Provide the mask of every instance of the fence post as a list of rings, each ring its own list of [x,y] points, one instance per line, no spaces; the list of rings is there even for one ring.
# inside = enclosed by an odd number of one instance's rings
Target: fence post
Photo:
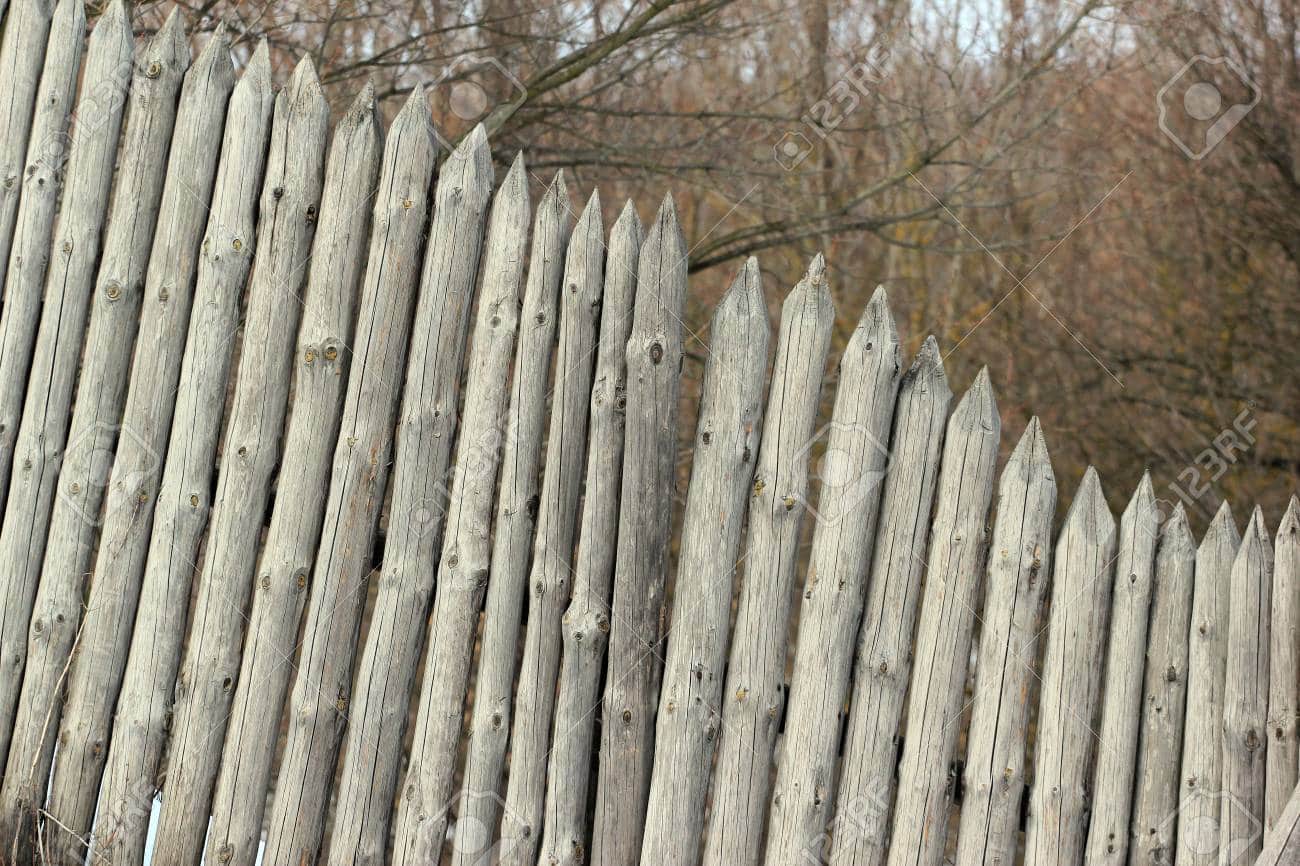
[[[1256,507],[1248,524],[1232,568],[1223,717],[1223,767],[1219,829],[1219,864],[1248,863],[1260,853],[1265,814],[1266,731],[1269,683],[1269,619],[1273,574],[1273,554],[1261,509]]]
[[[372,567],[371,558],[389,470],[395,420],[401,398],[419,274],[420,253],[429,213],[430,188],[437,151],[423,87],[416,86],[391,125],[385,150],[342,418],[333,458],[325,515],[315,558],[302,647],[286,714],[288,731],[270,817],[265,855],[267,863],[314,863],[323,834],[326,811],[352,695],[354,656]],[[242,848],[249,833],[255,857],[260,821],[251,821],[227,842]]]
[[[750,502],[747,558],[740,590],[722,707],[722,731],[715,774],[713,809],[706,841],[704,862],[710,866],[759,863],[770,788],[770,768],[781,720],[791,597],[798,557],[803,508],[808,496],[808,463],[835,316],[822,256],[817,254],[804,277],[785,299],[765,420],[766,433],[760,446]]]
[[[88,510],[92,499],[106,499],[98,557],[80,639],[68,673],[66,701],[48,802],[50,834],[71,846],[55,862],[81,862],[96,803],[107,740],[139,589],[138,581],[125,579],[137,570],[121,558],[140,560],[160,474],[160,453],[166,444],[191,306],[199,248],[208,216],[229,97],[234,83],[226,29],[220,24],[186,77],[178,112],[157,226],[143,290],[139,332],[124,409],[122,423],[108,488],[97,491],[83,490],[75,477],[63,489],[76,505],[68,520],[79,522],[58,562],[90,566],[88,553],[101,512]],[[102,454],[86,454],[87,479],[104,471]],[[105,297],[129,295],[134,285],[109,282]],[[52,577],[47,567],[43,580],[64,579],[62,572]]]
[[[576,839],[581,847],[556,853],[563,863],[586,855],[587,805],[593,755],[593,735],[610,622],[610,582],[613,574],[623,460],[623,427],[626,392],[626,348],[632,323],[642,225],[630,200],[611,230],[608,247],[596,365],[589,411],[588,452],[580,538],[576,547],[572,598],[562,620],[563,651],[556,696],[554,738],[549,760],[545,812],[544,853],[555,849],[548,839]]]
[[[68,144],[68,122],[77,88],[86,23],[83,0],[60,0],[53,15],[22,173],[16,182],[21,188],[6,269],[0,288],[4,301],[0,319],[0,509],[6,507],[15,445],[43,299],[46,273],[50,257],[51,233],[61,190]],[[7,633],[23,626],[8,621],[1,625]],[[10,659],[2,659],[0,666],[9,667]]]
[[[1222,772],[1222,732],[1226,655],[1231,589],[1231,568],[1241,541],[1229,505],[1225,500],[1209,526],[1196,553],[1191,629],[1189,633],[1188,678],[1181,773],[1176,862],[1181,866],[1217,866],[1219,806]]]
[[[0,263],[8,263],[22,187],[24,166],[32,124],[34,105],[44,63],[56,0],[27,0],[15,4],[14,9],[3,20],[3,37],[0,41],[0,126],[6,133],[0,141]]]
[[[774,866],[796,863],[825,833],[832,801],[838,749],[856,639],[860,625],[869,564],[875,541],[882,483],[890,467],[889,442],[902,372],[898,337],[884,288],[877,288],[847,344],[839,364],[838,386],[833,417],[812,439],[825,449],[820,459],[821,494],[814,509],[810,498],[801,505],[810,511],[815,528],[800,612],[784,741],[797,746],[781,750],[769,817],[766,862]],[[729,595],[720,611],[723,640],[730,606]],[[685,807],[681,821],[697,809],[702,819],[703,796],[698,803]],[[716,693],[708,706],[717,707]]]
[[[1094,736],[1092,722],[1098,707],[1114,572],[1115,521],[1107,506],[1096,471],[1088,467],[1067,514],[1055,548],[1052,595],[1039,705],[1034,780],[1030,793],[1026,833],[1025,866],[1052,866],[1080,863],[1084,852]]]
[[[293,652],[325,505],[322,493],[328,483],[332,444],[337,440],[350,359],[358,291],[365,262],[383,135],[376,109],[373,83],[368,82],[335,128],[326,167],[318,227],[315,234],[302,319],[297,339],[293,400],[277,483],[277,492],[258,575],[214,791],[211,795],[212,824],[208,834],[206,861],[213,863],[251,863],[255,859],[266,798],[249,793],[267,791],[280,721],[292,668],[283,660]]]
[[[718,736],[730,612],[745,509],[760,441],[770,328],[757,259],[750,257],[717,307],[710,328],[710,344],[701,387],[699,417],[678,562],[671,631],[656,724],[654,765],[640,862],[684,866],[698,860],[714,746]],[[572,866],[582,864],[587,767],[583,765],[573,778],[552,776],[547,835],[552,862]]]
[[[479,613],[491,566],[493,503],[506,417],[506,389],[519,321],[520,288],[527,245],[530,210],[523,156],[520,152],[495,197],[488,232],[478,310],[467,377],[466,396],[449,499],[421,690],[402,804],[447,804],[433,814],[422,814],[405,827],[406,812],[399,812],[396,839],[399,852],[409,844],[419,849],[426,862],[437,860],[443,841],[473,656]],[[351,838],[339,834],[357,832],[336,815],[330,858],[344,863],[336,857],[350,853]],[[374,851],[357,851],[356,862],[380,862],[387,839],[379,837]],[[472,839],[480,857],[492,841],[490,833]],[[467,834],[461,833],[456,841],[465,842]]]
[[[213,474],[240,307],[255,251],[257,194],[262,185],[274,98],[268,48],[264,40],[257,48],[232,95],[210,217],[199,260],[192,312],[174,401],[176,422],[172,425],[144,560],[130,542],[127,560],[107,563],[110,569],[122,564],[122,580],[138,588],[139,602],[124,667],[120,669],[121,685],[103,777],[94,849],[114,863],[141,863],[149,823],[130,816],[145,792],[152,794],[168,733],[168,708],[178,685],[182,703],[189,684],[176,680],[197,556],[210,511]],[[147,514],[138,525],[142,532],[150,529]]]
[[[591,862],[617,866],[635,862],[639,856],[653,750],[654,717],[659,685],[659,649],[676,474],[679,381],[683,351],[681,315],[687,286],[688,254],[674,204],[670,196],[665,197],[639,255],[636,297],[632,328],[627,344],[627,374],[626,429],[610,629],[593,834]]]
[[[255,263],[250,283],[238,372],[235,377],[217,485],[184,660],[176,680],[163,804],[152,854],[160,862],[195,862],[200,858],[214,780],[221,755],[243,640],[245,617],[272,478],[280,459],[280,442],[289,395],[293,346],[302,309],[302,294],[320,202],[329,110],[310,59],[304,56],[276,100],[267,165],[260,199]]]
[[[74,142],[68,162],[69,185],[60,214],[53,258],[43,292],[35,288],[42,314],[30,370],[0,370],[5,379],[0,389],[17,387],[23,406],[14,452],[18,470],[11,478],[0,533],[0,565],[6,577],[0,589],[0,763],[8,751],[28,647],[29,626],[48,532],[50,511],[58,482],[59,458],[64,446],[95,268],[112,179],[133,48],[130,23],[123,2],[116,0],[104,13],[91,35]],[[21,774],[40,746],[28,739],[16,769]],[[8,842],[16,828],[0,808],[0,838]],[[98,105],[94,94],[105,86],[115,90],[108,105]],[[62,174],[61,164],[44,168],[43,177],[56,178]],[[41,639],[45,632],[43,619],[33,636]]]
[[[549,375],[558,315],[557,310],[564,258],[569,236],[569,194],[560,170],[542,199],[534,219],[529,269],[524,294],[514,366],[493,532],[493,547],[483,620],[479,669],[476,681],[463,785],[456,820],[484,828],[489,844],[498,838],[503,770],[511,728],[510,720],[522,614],[533,537]],[[475,865],[472,851],[453,849],[453,864]]]
[[[1145,474],[1120,519],[1117,561],[1111,601],[1102,711],[1093,781],[1091,816],[1085,858],[1087,866],[1123,866],[1127,862],[1138,745],[1142,714],[1142,686],[1144,678],[1158,529],[1156,505],[1149,474]]]
[[[813,855],[825,857],[829,837],[831,863],[878,866],[884,861],[898,750],[898,730],[911,667],[911,647],[920,591],[930,514],[951,397],[936,339],[928,336],[900,385],[892,443],[897,443],[884,483],[879,526],[872,556],[865,606],[858,637],[847,731],[842,751],[844,758],[831,828],[807,843],[817,848]]]
[[[975,673],[964,770],[965,796],[961,807],[955,865],[1014,864],[1017,851],[1022,798],[1026,775],[1026,747],[1043,606],[1051,572],[1052,525],[1055,513],[1057,489],[1049,455],[1038,418],[1033,417],[1011,455],[1000,480]]]
[[[1162,528],[1156,554],[1154,594],[1147,645],[1139,748],[1137,754],[1137,785],[1134,799],[1129,861],[1132,866],[1167,866],[1173,862],[1180,789],[1179,776],[1187,680],[1188,648],[1195,561],[1195,545],[1181,502]]]
[[[529,587],[528,625],[523,649],[510,743],[511,759],[502,833],[501,864],[533,865],[541,839],[556,684],[560,659],[561,619],[569,597],[575,535],[585,461],[587,428],[603,286],[604,246],[599,197],[594,191],[573,231],[566,253],[554,395]],[[458,838],[457,847],[461,855],[477,853]]]
[[[1300,715],[1300,512],[1300,501],[1293,495],[1277,532],[1274,554],[1269,681],[1270,682],[1267,750],[1265,828],[1271,830],[1297,786],[1297,763],[1300,759],[1300,751],[1297,747],[1297,722]]]

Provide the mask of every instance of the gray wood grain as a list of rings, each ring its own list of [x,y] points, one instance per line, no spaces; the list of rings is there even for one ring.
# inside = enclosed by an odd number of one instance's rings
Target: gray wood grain
[[[207,539],[204,549],[185,654],[176,679],[163,805],[152,852],[159,862],[195,862],[201,855],[212,789],[220,760],[243,643],[245,618],[273,474],[278,464],[304,286],[320,204],[329,110],[310,59],[303,58],[275,102],[269,153],[260,199],[256,246],[238,369],[235,377]]]
[[[1270,632],[1268,741],[1267,748],[1265,828],[1271,830],[1296,789],[1300,750],[1297,743],[1297,722],[1300,718],[1300,500],[1293,496],[1276,534]]]
[[[353,662],[372,564],[372,550],[386,487],[396,417],[402,391],[419,274],[420,251],[430,208],[431,183],[437,151],[424,90],[417,85],[391,125],[385,149],[342,418],[334,454],[320,542],[316,551],[300,653],[286,716],[288,731],[270,816],[265,856],[268,863],[315,863],[353,687]],[[244,838],[230,838],[242,857]]]
[[[559,292],[571,224],[569,194],[561,170],[543,196],[534,219],[529,267],[524,293],[510,393],[510,408],[504,422],[503,452],[493,531],[493,547],[483,620],[479,667],[476,681],[463,783],[456,814],[456,822],[483,828],[489,845],[496,840],[501,809],[503,773],[508,749],[519,640],[536,513],[548,383],[558,318]],[[452,847],[453,863],[476,866],[483,852],[466,845]]]
[[[654,713],[657,704],[660,668],[659,658],[676,469],[679,381],[683,352],[681,317],[687,285],[687,251],[672,197],[664,199],[639,254],[633,324],[627,344],[627,390],[623,468],[608,650],[591,861],[612,866],[635,862],[639,856],[653,753]]]
[[[713,753],[719,730],[732,593],[748,493],[751,487],[760,440],[770,329],[758,262],[750,257],[717,307],[712,320],[678,564],[662,692],[657,713],[654,760],[641,862],[684,865],[698,861]],[[587,766],[583,765],[573,778],[552,777],[547,818],[547,862],[574,866],[583,862]]]
[[[1051,570],[1051,547],[1057,488],[1040,422],[1034,416],[1011,455],[1001,477],[990,554],[964,768],[965,793],[961,808],[955,862],[959,866],[1011,866],[1017,855],[1022,796],[1026,781],[1026,761],[1031,697],[1037,683],[1035,667],[1043,611]]]
[[[1211,866],[1217,862],[1222,764],[1222,732],[1226,645],[1231,592],[1230,574],[1241,541],[1231,510],[1225,500],[1208,527],[1196,554],[1191,630],[1189,634],[1188,679],[1181,771],[1179,814],[1176,819],[1177,831],[1176,863],[1180,866]]]
[[[911,669],[911,645],[921,587],[927,533],[951,397],[936,340],[928,336],[900,386],[876,540],[872,555],[864,612],[858,637],[843,762],[832,823],[806,842],[813,857],[824,856],[830,842],[830,863],[879,866],[884,861],[899,742],[898,731]]]
[[[758,863],[760,858],[771,780],[770,768],[781,720],[791,600],[799,549],[800,528],[808,493],[808,463],[835,314],[820,253],[784,303],[762,438],[749,503],[747,553],[727,671],[710,822],[703,861],[711,866]]]
[[[380,863],[384,856],[395,788],[403,754],[403,736],[435,578],[441,591],[447,574],[435,567],[446,518],[467,503],[448,500],[448,490],[455,490],[449,466],[458,425],[459,389],[484,232],[494,177],[486,134],[479,126],[462,142],[441,167],[414,326],[396,443],[387,539],[378,592],[356,677],[359,687],[348,723],[329,854],[329,863]],[[521,181],[516,175],[504,184],[492,217],[512,226],[526,222]],[[490,249],[481,309],[501,303],[499,274],[518,253],[506,246]],[[476,609],[456,612],[464,623],[476,622]],[[507,246],[516,239],[496,237],[488,241]],[[466,568],[481,566],[469,551]],[[480,399],[477,386],[468,399]]]
[[[924,663],[914,668],[907,711],[908,728],[899,769],[899,783],[888,863],[892,866],[937,866],[945,851],[950,807],[955,789],[951,767],[961,728],[964,696],[975,620],[989,540],[987,520],[995,477],[1001,427],[987,368],[982,369],[949,418],[937,488],[935,512],[932,521],[927,573],[913,654]]]
[[[148,822],[120,819],[143,792],[155,787],[169,724],[196,560],[211,509],[215,462],[242,299],[255,252],[257,201],[262,185],[274,100],[267,43],[260,43],[232,94],[209,220],[198,265],[194,301],[175,398],[175,411],[144,560],[137,559],[134,538],[128,544],[129,556],[107,562],[108,569],[121,568],[118,579],[139,586],[139,601],[121,684],[103,778],[93,845],[114,863],[142,863]],[[105,565],[101,554],[95,578]]]
[[[1290,866],[1300,861],[1300,790],[1296,790],[1264,839],[1261,851],[1253,866]]]
[[[44,298],[30,369],[22,372],[0,370],[0,375],[11,377],[0,390],[21,382],[26,392],[14,449],[16,473],[11,476],[0,533],[0,568],[6,576],[0,588],[0,762],[7,754],[26,661],[30,623],[58,480],[60,457],[65,443],[93,283],[110,192],[133,49],[130,23],[124,4],[118,0],[103,14],[90,39],[75,136],[67,162],[68,187],[55,235],[55,249],[42,294]],[[103,86],[118,87],[117,98],[102,106],[94,95]],[[0,839],[10,839],[13,828],[0,810]],[[38,749],[30,738],[23,743],[22,761],[28,761]],[[29,637],[41,641],[45,629],[43,619]],[[62,173],[61,166],[53,167],[54,177]]]
[[[1174,862],[1178,807],[1181,794],[1179,780],[1187,683],[1188,650],[1196,548],[1181,502],[1162,527],[1155,562],[1155,584],[1147,649],[1139,747],[1137,755],[1137,785],[1134,795],[1129,862],[1135,866],[1167,866]]]
[[[42,305],[46,275],[50,258],[51,235],[68,157],[68,124],[79,76],[86,19],[82,0],[60,0],[52,19],[21,177],[21,190],[4,280],[0,288],[4,301],[0,319],[0,509],[6,505],[15,446]]]
[[[599,197],[594,191],[574,228],[566,254],[552,410],[529,584],[528,621],[513,712],[514,724],[510,740],[511,758],[502,835],[501,864],[533,864],[541,838],[556,683],[560,661],[561,619],[568,603],[579,502],[586,455],[586,440],[604,275],[604,236]],[[476,847],[470,838],[456,837],[453,847],[462,850]]]
[[[1120,519],[1118,549],[1109,620],[1108,645],[1092,795],[1092,805],[1085,861],[1088,866],[1122,866],[1127,860],[1138,745],[1142,715],[1142,694],[1154,577],[1155,551],[1158,534],[1158,515],[1149,475],[1145,474]]]
[[[1219,866],[1249,862],[1261,852],[1265,813],[1268,694],[1269,690],[1270,609],[1273,577],[1273,552],[1261,508],[1254,509],[1232,567],[1224,697],[1222,782],[1220,791]]]
[[[0,43],[0,127],[6,132],[0,144],[0,262],[8,263],[12,243],[20,198],[24,185],[22,181],[33,118],[33,111],[46,53],[47,41],[57,0],[29,0],[17,3],[4,20]]]
[[[294,364],[293,400],[278,477],[276,497],[259,566],[221,760],[211,804],[212,821],[206,847],[207,862],[252,864],[260,837],[265,798],[246,793],[268,789],[280,721],[293,668],[284,661],[294,652],[309,576],[321,530],[333,443],[337,441],[351,356],[358,294],[365,263],[383,143],[373,84],[367,83],[335,128],[326,167],[318,227],[315,234]]]
[[[101,519],[101,510],[89,508],[91,498],[103,499],[103,526],[81,633],[67,678],[67,693],[47,807],[59,831],[52,838],[71,847],[61,856],[80,864],[96,803],[100,774],[138,597],[140,572],[167,439],[193,299],[195,273],[210,203],[234,77],[225,27],[219,27],[185,77],[155,234],[144,284],[109,281],[104,296],[125,307],[129,293],[141,294],[138,336],[123,411],[91,420],[90,426],[120,423],[110,474],[105,453],[87,453],[87,487],[73,477],[63,488],[76,507],[70,518],[84,525],[60,543],[59,566],[86,563],[76,574],[91,570],[89,559],[94,535],[93,524]],[[114,440],[96,430],[96,443]],[[48,557],[43,582],[51,580]],[[93,494],[86,488],[96,484],[104,489]],[[102,393],[105,408],[111,405],[110,395]]]
[[[889,442],[902,372],[898,335],[883,286],[876,290],[854,331],[839,362],[838,388],[832,420],[818,431],[816,445],[826,448],[819,461],[820,495],[813,513],[814,534],[800,612],[784,739],[799,746],[781,751],[771,803],[765,862],[776,865],[799,861],[811,841],[819,838],[828,824],[844,710],[849,689],[855,642],[861,623],[868,569],[875,541],[883,479],[889,468]],[[725,638],[728,609],[723,608],[720,635]],[[704,802],[694,804],[702,817]]]
[[[1115,564],[1116,526],[1105,500],[1096,471],[1089,466],[1069,508],[1055,548],[1051,606],[1042,671],[1033,780],[1026,823],[1025,866],[1045,866],[1081,862],[1084,852],[1091,781],[1090,771],[1096,750],[1095,718],[1098,714]]]
[[[593,761],[594,728],[610,624],[610,592],[614,566],[623,458],[623,431],[626,394],[626,347],[632,325],[642,225],[630,200],[612,228],[608,245],[599,339],[589,413],[588,450],[582,518],[574,565],[573,592],[562,622],[563,649],[556,693],[554,740],[549,760],[544,825],[545,839],[580,840],[559,855],[563,860],[586,855],[588,828],[587,802]],[[545,840],[544,860],[556,846]],[[469,858],[459,858],[459,866],[470,866]]]

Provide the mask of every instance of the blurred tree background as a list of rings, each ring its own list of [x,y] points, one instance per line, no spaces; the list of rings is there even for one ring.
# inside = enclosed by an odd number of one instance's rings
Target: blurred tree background
[[[666,189],[676,198],[692,254],[681,471],[688,472],[696,397],[713,305],[747,255],[759,257],[774,322],[782,298],[817,250],[826,252],[839,316],[837,339],[842,347],[876,284],[886,285],[907,352],[935,333],[958,393],[986,363],[993,373],[1009,449],[1033,413],[1043,420],[1065,507],[1086,464],[1098,465],[1113,507],[1121,509],[1146,466],[1167,503],[1185,501],[1199,526],[1228,497],[1240,522],[1257,499],[1274,526],[1300,476],[1300,295],[1296,288],[1300,259],[1300,79],[1296,0],[1038,0],[591,0],[580,2],[373,0],[191,0],[181,3],[199,41],[223,18],[233,27],[241,61],[262,36],[270,40],[280,81],[301,55],[310,53],[339,112],[368,77],[376,81],[389,119],[416,82],[428,86],[435,125],[450,143],[479,121],[487,123],[501,171],[522,148],[538,190],[561,168],[569,175],[576,206],[599,186],[609,223],[629,196],[647,220]],[[135,20],[142,31],[159,25],[173,2],[140,2]],[[822,395],[828,408],[834,394],[834,367]]]

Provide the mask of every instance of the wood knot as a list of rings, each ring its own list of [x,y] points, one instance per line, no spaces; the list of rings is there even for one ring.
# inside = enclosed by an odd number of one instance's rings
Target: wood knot
[[[151,61],[148,65],[145,71],[146,78],[155,79],[160,76],[162,69],[161,63],[157,61]]]
[[[664,352],[662,344],[657,341],[651,343],[649,350],[649,356],[652,363],[658,365],[663,360]]]

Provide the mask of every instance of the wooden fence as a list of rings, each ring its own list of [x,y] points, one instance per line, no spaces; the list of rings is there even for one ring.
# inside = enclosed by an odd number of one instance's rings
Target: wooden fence
[[[629,201],[607,234],[597,193],[575,218],[562,172],[533,209],[522,154],[499,183],[481,127],[442,157],[419,87],[384,134],[368,87],[334,125],[308,59],[276,94],[265,44],[235,77],[228,34],[217,29],[194,60],[179,16],[136,45],[123,0],[112,0],[88,35],[81,0],[0,0],[0,256],[5,262],[0,337],[0,840],[10,863],[276,864],[870,864],[1300,864],[1297,722],[1300,700],[1300,505],[1294,498],[1273,539],[1258,508],[1241,535],[1226,503],[1198,545],[1181,507],[1166,515],[1143,477],[1117,522],[1091,469],[1055,527],[1057,490],[1043,429],[1031,418],[1000,472],[1001,419],[986,370],[955,398],[933,337],[906,366],[884,290],[876,291],[842,354],[832,416],[818,418],[835,314],[820,256],[784,300],[774,335],[757,263],[746,262],[712,317],[679,544],[673,536],[687,250],[670,197],[645,230]]]

